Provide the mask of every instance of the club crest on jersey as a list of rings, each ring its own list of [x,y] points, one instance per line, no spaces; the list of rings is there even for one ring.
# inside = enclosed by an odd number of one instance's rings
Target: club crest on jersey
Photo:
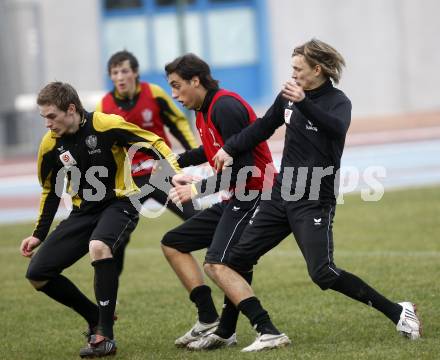
[[[67,168],[68,168],[77,164],[76,160],[75,160],[70,152],[71,151],[66,151],[59,155],[59,157],[63,165]]]
[[[286,107],[284,114],[284,120],[286,124],[290,124],[291,117],[293,110],[291,109],[287,109]]]
[[[147,109],[146,109],[142,111],[143,127],[148,127],[146,128],[152,127],[154,126],[153,119],[153,113],[151,110]]]
[[[88,147],[92,150],[94,150],[96,148],[97,144],[97,137],[94,135],[90,135],[86,138],[85,142]]]
[[[90,135],[86,138],[85,142],[87,146],[90,150],[87,152],[90,154],[101,153],[101,149],[96,149],[97,143],[97,136],[95,135]]]

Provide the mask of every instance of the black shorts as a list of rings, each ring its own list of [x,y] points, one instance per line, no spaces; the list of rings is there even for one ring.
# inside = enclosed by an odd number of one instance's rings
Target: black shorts
[[[240,201],[236,198],[216,204],[209,208],[200,212],[179,226],[167,233],[162,240],[163,245],[174,248],[181,252],[186,253],[206,248],[208,248],[205,261],[209,263],[224,263],[230,248],[237,242],[246,226],[251,218],[259,202],[260,196],[251,201]]]
[[[122,200],[113,200],[108,205],[103,207],[101,211],[89,211],[73,210],[67,219],[63,220],[49,235],[32,258],[26,276],[29,279],[39,281],[48,280],[55,277],[82,257],[89,251],[89,240],[99,240],[108,245],[113,253],[135,228],[138,222],[139,217],[137,212],[128,199]]]
[[[334,265],[333,254],[333,235],[332,231],[334,212],[334,206],[324,205],[317,201],[306,200],[292,201],[285,201],[281,198],[279,190],[275,185],[271,200],[262,200],[254,217],[238,242],[230,251],[226,260],[227,264],[238,271],[249,271],[257,263],[259,258],[276,246],[292,232],[306,261],[309,274],[314,281],[322,288],[327,288],[333,284],[342,271]]]

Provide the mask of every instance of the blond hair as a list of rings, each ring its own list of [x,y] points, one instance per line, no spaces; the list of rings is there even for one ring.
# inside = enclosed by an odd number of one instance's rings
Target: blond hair
[[[292,56],[302,55],[309,66],[313,67],[317,65],[320,65],[325,76],[332,79],[335,84],[338,84],[342,73],[342,69],[345,65],[345,60],[339,52],[331,46],[317,39],[313,39],[297,47],[293,51]]]

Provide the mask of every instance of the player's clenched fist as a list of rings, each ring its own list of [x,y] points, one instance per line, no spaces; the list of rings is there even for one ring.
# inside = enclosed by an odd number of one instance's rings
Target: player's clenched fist
[[[41,244],[41,241],[37,238],[33,236],[29,236],[23,240],[20,247],[20,251],[23,256],[28,257],[32,257],[33,253],[33,250]]]

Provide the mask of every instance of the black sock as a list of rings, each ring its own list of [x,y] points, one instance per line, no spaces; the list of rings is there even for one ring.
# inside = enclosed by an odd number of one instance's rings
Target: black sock
[[[259,333],[264,334],[268,334],[279,335],[280,333],[277,328],[273,325],[267,312],[261,305],[259,300],[255,297],[250,297],[240,302],[237,307],[250,321],[252,325]]]
[[[237,322],[239,314],[239,311],[235,305],[225,296],[224,299],[223,309],[220,318],[220,322],[215,334],[225,339],[229,338],[231,336],[235,333],[236,329]],[[253,272],[248,272],[246,273],[240,273],[247,282],[251,285]]]
[[[233,335],[235,332],[238,318],[239,314],[239,310],[235,306],[229,299],[226,295],[224,298],[224,302],[219,325],[214,333],[219,336],[226,339]]]
[[[119,276],[120,276],[123,270],[124,266],[124,260],[126,247],[128,243],[129,239],[129,236],[127,240],[122,241],[118,248],[116,250],[113,257],[115,262],[118,275]]]
[[[210,287],[206,285],[202,285],[197,287],[192,290],[189,296],[191,301],[194,302],[197,308],[198,312],[199,321],[205,323],[212,323],[218,318],[218,314],[212,299],[211,295],[211,291]]]
[[[108,258],[106,259],[98,260],[91,262],[95,270],[95,293],[99,309],[99,314],[98,333],[113,340],[113,327],[118,285],[118,275],[116,265],[113,258]]]
[[[91,328],[97,325],[98,322],[99,312],[97,305],[90,300],[68,279],[61,275],[59,275],[55,278],[48,281],[42,288],[38,289],[53,299],[66,306],[70,307],[84,318],[88,323]]]
[[[392,302],[380,294],[359,278],[353,274],[343,271],[336,281],[330,288],[343,294],[351,298],[373,307],[381,312],[396,324],[399,320],[402,308],[399,304]]]

